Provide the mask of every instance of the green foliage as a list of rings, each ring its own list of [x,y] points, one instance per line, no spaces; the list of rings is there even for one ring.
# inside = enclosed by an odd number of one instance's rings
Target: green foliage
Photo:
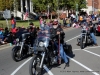
[[[13,0],[0,0],[0,11],[7,9],[11,9],[13,2]]]
[[[86,0],[32,0],[33,2],[33,7],[35,12],[47,11],[48,9],[48,4],[50,7],[50,9],[49,7],[50,11],[55,11],[59,8],[60,9],[65,9],[72,10],[70,9],[76,10],[76,4],[78,4],[78,8],[79,10],[86,7]],[[13,2],[15,1],[13,0],[0,0],[0,11],[7,9],[5,8],[9,9],[13,9],[13,4],[15,3],[16,6],[15,5],[16,9],[20,8],[19,3],[20,5],[20,0],[15,0],[17,2]]]
[[[58,8],[59,6],[59,9],[64,9],[62,8],[66,9],[66,8],[70,10],[71,9],[77,10],[76,9],[76,4],[78,4],[78,8],[79,10],[86,7],[86,0],[33,0],[33,3],[35,11],[42,11],[47,10],[47,5],[50,5],[50,10],[52,10],[56,11]]]

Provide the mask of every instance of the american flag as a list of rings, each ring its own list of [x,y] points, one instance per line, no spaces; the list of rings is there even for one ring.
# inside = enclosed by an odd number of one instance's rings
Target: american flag
[[[27,17],[28,17],[29,13],[28,9],[27,8],[24,19],[25,21]]]

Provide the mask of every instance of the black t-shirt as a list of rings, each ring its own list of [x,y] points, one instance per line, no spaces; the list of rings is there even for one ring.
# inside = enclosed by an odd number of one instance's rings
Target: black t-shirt
[[[90,33],[94,33],[94,28],[92,27],[90,27]]]

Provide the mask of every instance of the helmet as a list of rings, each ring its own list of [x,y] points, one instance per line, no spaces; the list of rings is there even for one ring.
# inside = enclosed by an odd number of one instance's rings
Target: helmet
[[[53,25],[58,25],[58,21],[59,20],[55,19],[54,18]]]
[[[53,25],[58,25],[58,22],[55,22],[54,20]]]
[[[31,21],[29,25],[34,25]]]

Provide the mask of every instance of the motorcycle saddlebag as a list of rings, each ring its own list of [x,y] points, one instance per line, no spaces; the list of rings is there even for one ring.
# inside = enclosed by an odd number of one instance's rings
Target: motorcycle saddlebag
[[[72,50],[72,46],[69,44],[64,43],[66,44],[63,45],[65,53],[68,54],[73,54]]]

